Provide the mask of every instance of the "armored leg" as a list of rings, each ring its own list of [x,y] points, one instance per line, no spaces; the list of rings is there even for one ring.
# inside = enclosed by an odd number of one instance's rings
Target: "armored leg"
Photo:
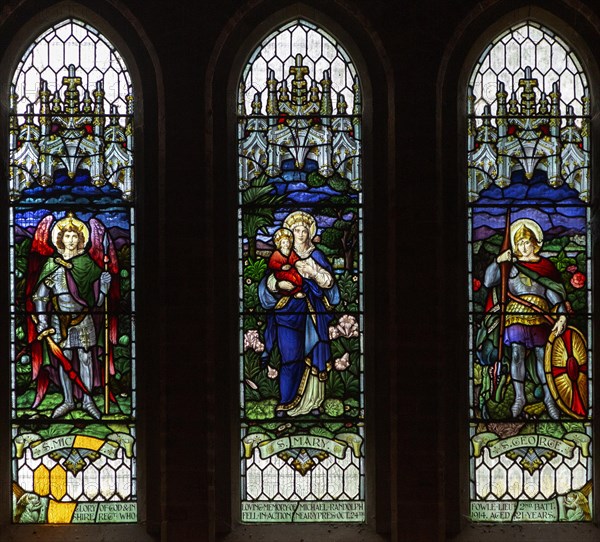
[[[551,394],[548,386],[544,369],[544,347],[535,347],[536,369],[538,377],[543,386],[544,396],[544,403],[551,418],[556,420],[560,418],[560,412]]]
[[[61,367],[59,367],[59,374],[60,382],[63,394],[63,402],[54,409],[52,416],[54,418],[59,418],[63,417],[70,412],[75,409],[75,405],[73,395],[72,382],[65,370]],[[64,353],[68,359],[72,360],[72,351],[66,350]]]
[[[511,377],[515,394],[515,398],[511,410],[513,417],[519,417],[526,403],[524,387],[526,369],[525,368],[525,361],[526,349],[524,345],[518,344],[512,344],[511,349]]]
[[[91,352],[80,349],[79,351],[80,371],[81,379],[87,389],[91,392],[93,387],[92,360]],[[92,417],[96,419],[101,419],[101,414],[97,408],[91,395],[86,394],[83,398],[83,409]]]

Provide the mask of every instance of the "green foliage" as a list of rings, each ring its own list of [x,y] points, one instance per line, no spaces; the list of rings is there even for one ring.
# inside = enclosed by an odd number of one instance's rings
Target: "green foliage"
[[[41,429],[35,433],[39,434],[43,439],[48,439],[61,436],[68,435],[74,427],[69,424],[51,424],[49,427]]]
[[[347,416],[352,417],[358,417],[360,413],[359,404],[357,400],[352,398],[344,399],[344,408]]]
[[[253,350],[247,350],[244,354],[244,374],[245,378],[253,381],[261,374],[260,354],[259,354]]]
[[[564,428],[559,424],[551,422],[540,422],[537,429],[539,434],[550,436],[558,439],[562,438],[565,433]]]
[[[324,247],[330,249],[328,250],[336,255],[339,251],[339,246],[342,240],[343,235],[342,231],[333,227],[331,227],[323,230],[321,235],[320,244],[322,248]]]
[[[336,371],[332,371],[329,376],[326,382],[326,396],[331,397],[342,398],[344,395],[344,384],[341,378],[340,373]]]
[[[275,432],[270,431],[266,431],[264,426],[260,425],[253,425],[249,427],[248,427],[245,433],[249,435],[254,434],[266,434],[269,439],[273,439],[277,438],[277,436]]]
[[[15,270],[22,275],[26,273],[31,246],[32,240],[26,237],[22,242],[15,245]]]
[[[248,258],[247,262],[244,267],[243,274],[244,278],[252,281],[259,282],[264,275],[267,267],[267,263],[265,259],[261,258],[256,259]]]
[[[349,190],[350,184],[348,180],[336,174],[330,179],[328,183],[330,187],[334,190],[338,192],[345,192]]]
[[[338,399],[326,399],[323,404],[323,407],[325,411],[329,416],[336,417],[343,415],[344,411],[344,406],[342,402]]]
[[[325,424],[324,422],[324,427],[332,433],[334,434],[338,432],[344,428],[344,424],[343,423],[335,422],[326,422]]]
[[[347,370],[342,372],[332,371],[331,372],[326,383],[326,396],[330,398],[341,399],[352,397],[358,397],[359,393],[359,378],[349,370]]]
[[[561,250],[556,257],[552,257],[549,259],[553,262],[560,273],[563,273],[566,269],[568,267],[576,264],[576,260],[574,258],[568,257],[564,250]]]
[[[256,401],[246,401],[245,408],[245,413],[247,418],[252,420],[263,419],[269,419],[275,417],[275,409],[277,402],[275,399],[266,399],[268,400]]]
[[[279,388],[278,383],[276,379],[270,379],[263,373],[261,376],[259,383],[259,389],[261,393],[262,397],[270,399],[278,399],[279,395]]]
[[[326,183],[326,178],[316,171],[313,171],[307,175],[306,184],[311,188],[316,188],[324,186]]]
[[[585,433],[585,425],[580,422],[566,421],[562,423],[565,433],[572,432],[576,432]]]
[[[274,209],[285,201],[285,196],[275,194],[275,190],[269,182],[267,175],[262,175],[252,180],[250,187],[242,192],[242,204],[244,208],[243,223],[243,232],[249,239],[254,238],[259,230],[265,230],[266,226],[271,225],[274,221]]]
[[[249,283],[251,284],[245,283],[243,287],[244,306],[251,310],[257,309],[260,307],[258,289],[258,284],[254,282]]]
[[[315,436],[329,438],[333,438],[335,434],[324,427],[317,426],[315,427],[311,427],[309,430],[309,434]]]
[[[252,315],[245,315],[243,319],[243,331],[245,332],[252,329],[256,329],[259,327],[258,324],[258,320],[256,316]]]
[[[355,304],[358,298],[358,282],[355,275],[347,271],[346,271],[337,277],[337,283],[340,293],[341,301],[340,305],[347,309],[349,304]]]

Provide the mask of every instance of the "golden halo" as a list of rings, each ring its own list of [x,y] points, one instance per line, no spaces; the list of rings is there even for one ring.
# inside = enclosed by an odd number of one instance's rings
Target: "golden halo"
[[[283,226],[289,230],[293,230],[294,226],[300,224],[306,227],[309,232],[310,238],[312,240],[316,233],[316,222],[314,218],[309,214],[303,211],[296,211],[289,214],[284,221]]]
[[[57,243],[58,236],[61,231],[68,228],[73,229],[79,232],[83,235],[84,243],[84,247],[87,245],[90,233],[88,228],[85,223],[75,217],[74,213],[69,212],[66,217],[58,221],[52,230],[52,242],[54,246],[58,248]]]
[[[290,230],[284,227],[282,227],[275,232],[273,236],[273,239],[275,243],[279,242],[281,238],[287,238],[291,243],[293,240],[293,232]]]
[[[538,223],[531,219],[524,218],[515,221],[511,224],[510,229],[510,235],[512,251],[514,252],[516,250],[515,243],[515,236],[518,230],[523,226],[524,226],[533,232],[535,235],[540,247],[542,246],[544,237],[543,232],[541,228]]]

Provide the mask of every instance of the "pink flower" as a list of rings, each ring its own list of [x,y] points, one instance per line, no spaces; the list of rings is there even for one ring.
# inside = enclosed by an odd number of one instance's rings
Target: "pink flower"
[[[277,378],[278,374],[278,373],[277,369],[274,368],[269,365],[268,367],[267,374],[268,378],[273,379]]]
[[[481,281],[475,278],[473,278],[473,291],[477,292],[481,287]]]
[[[260,338],[258,330],[250,330],[245,333],[244,338],[244,351],[251,349],[259,353],[263,352],[265,347]]]
[[[337,327],[334,326],[329,328],[329,339],[332,340],[338,338],[340,335],[340,333]]]
[[[566,268],[566,271],[573,274],[573,273],[577,272],[578,269],[576,265],[571,265]]]
[[[335,359],[334,364],[335,369],[339,371],[343,371],[347,369],[349,367],[350,363],[349,353],[347,352],[340,358]]]
[[[575,273],[574,273],[570,280],[571,283],[573,287],[578,289],[583,287],[585,285],[586,277],[582,273],[578,272],[577,272]]]
[[[342,336],[348,338],[354,337],[358,337],[359,333],[358,324],[355,317],[350,315],[343,315],[340,319],[336,327],[338,331],[338,336]]]

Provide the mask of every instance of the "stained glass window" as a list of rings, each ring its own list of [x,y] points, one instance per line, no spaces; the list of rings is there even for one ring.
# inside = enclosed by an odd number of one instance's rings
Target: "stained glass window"
[[[293,522],[362,522],[365,518],[364,414],[363,378],[362,245],[361,89],[355,66],[341,44],[321,28],[301,19],[283,26],[263,40],[250,57],[240,78],[238,99],[239,205],[241,485],[241,518],[246,523]]]
[[[130,77],[122,57],[105,37],[85,23],[70,18],[44,32],[28,47],[13,76],[9,99],[10,322],[12,382],[12,504],[14,522],[55,524],[136,522],[137,518],[136,478],[134,289],[135,285],[133,182],[133,93]]]
[[[470,356],[470,520],[492,522],[592,522],[592,397],[590,213],[591,174],[590,155],[590,95],[587,77],[575,53],[559,36],[532,21],[511,28],[487,46],[471,76],[468,95],[468,177],[471,345]]]

